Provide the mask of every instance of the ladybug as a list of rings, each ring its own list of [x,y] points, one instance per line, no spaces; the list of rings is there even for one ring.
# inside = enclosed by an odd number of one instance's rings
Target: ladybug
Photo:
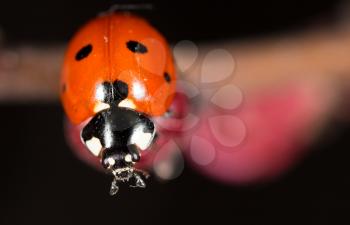
[[[90,21],[79,30],[69,43],[64,59],[61,77],[61,100],[67,116],[71,124],[81,127],[80,137],[87,150],[99,159],[103,167],[114,176],[111,188],[111,194],[115,194],[118,190],[118,184],[133,179],[136,187],[146,187],[142,177],[144,173],[135,166],[140,160],[142,151],[150,149],[154,143],[157,136],[157,128],[154,122],[154,118],[166,115],[174,96],[176,85],[175,68],[170,48],[163,36],[143,18],[127,12],[115,12],[100,16]]]

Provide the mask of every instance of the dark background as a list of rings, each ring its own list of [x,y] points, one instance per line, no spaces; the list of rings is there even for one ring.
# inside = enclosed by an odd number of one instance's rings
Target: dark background
[[[123,188],[122,193],[115,198],[108,196],[110,178],[98,173],[75,158],[65,143],[62,124],[63,113],[59,103],[45,104],[30,103],[18,105],[9,103],[0,105],[1,181],[0,203],[1,209],[0,224],[185,224],[189,223],[240,224],[349,224],[348,216],[350,200],[349,157],[350,144],[349,140],[350,125],[333,118],[327,128],[316,143],[311,146],[313,152],[287,175],[272,183],[247,187],[229,187],[204,178],[187,167],[181,177],[164,184],[150,179],[146,190],[138,190]],[[193,2],[187,1],[154,1],[155,11],[142,13],[161,30],[170,41],[186,39],[195,40],[240,39],[261,37],[306,28],[311,25],[333,23],[337,20],[342,1],[309,1],[251,2],[241,1],[232,1]],[[41,44],[66,42],[78,26],[101,11],[106,10],[114,1],[14,1],[5,0],[0,5],[0,24],[6,35],[6,45],[15,45],[25,43],[34,43]]]
[[[146,1],[154,6],[154,11],[137,11],[149,20],[171,41],[187,39],[194,40],[233,39],[261,36],[304,28],[314,24],[320,23],[324,24],[334,21],[338,16],[337,12],[342,11],[345,1],[290,0],[284,1],[246,1],[242,0],[228,1],[221,0],[211,1],[192,1],[187,0],[176,1],[152,0]],[[37,43],[68,41],[73,34],[83,23],[92,18],[102,11],[106,11],[112,5],[118,3],[139,3],[143,1],[96,0],[92,1],[74,0],[55,1],[35,0],[25,1],[5,0],[1,3],[0,13],[0,24],[6,34],[9,43],[15,43],[29,41]]]

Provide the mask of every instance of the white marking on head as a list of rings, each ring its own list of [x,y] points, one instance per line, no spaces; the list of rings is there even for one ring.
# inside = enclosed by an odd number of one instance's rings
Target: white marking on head
[[[138,146],[141,150],[146,150],[150,145],[152,141],[155,134],[155,130],[153,133],[146,133],[143,131],[144,127],[143,126],[140,126],[136,127],[131,137],[130,138],[130,144],[134,144]]]
[[[121,107],[133,109],[136,109],[136,107],[133,101],[129,99],[125,99],[119,103],[118,106]]]
[[[131,154],[127,154],[124,158],[125,162],[132,162],[132,158]]]
[[[134,97],[139,100],[143,99],[146,95],[146,90],[144,86],[144,85],[139,82],[134,82],[132,88]]]
[[[110,156],[107,160],[107,161],[109,165],[109,166],[113,166],[115,164],[115,160],[112,158]]]
[[[97,102],[94,107],[94,112],[97,113],[103,110],[110,108],[110,105],[106,103],[101,102]]]
[[[91,139],[85,142],[85,144],[90,151],[93,155],[98,156],[100,153],[102,149],[102,145],[99,139],[95,137],[92,137]]]

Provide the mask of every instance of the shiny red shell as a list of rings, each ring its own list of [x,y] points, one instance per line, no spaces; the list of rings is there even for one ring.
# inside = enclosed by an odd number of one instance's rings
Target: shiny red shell
[[[102,110],[106,107],[99,98],[98,87],[104,82],[112,83],[117,80],[122,81],[128,85],[128,97],[118,106],[131,108],[151,116],[159,116],[165,113],[172,101],[175,90],[176,82],[175,70],[171,51],[163,36],[143,18],[127,13],[114,13],[95,18],[80,29],[70,42],[64,60],[61,79],[61,99],[66,113],[72,124],[79,124]]]

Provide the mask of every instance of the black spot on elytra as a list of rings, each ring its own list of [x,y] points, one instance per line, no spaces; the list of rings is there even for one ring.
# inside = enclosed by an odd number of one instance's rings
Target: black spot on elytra
[[[140,53],[144,54],[144,53],[148,52],[148,50],[146,46],[139,42],[135,41],[133,41],[131,40],[126,43],[127,48],[131,51],[135,53]]]
[[[171,82],[171,78],[169,74],[166,72],[165,72],[163,76],[164,76],[165,81],[169,83]]]
[[[91,53],[92,49],[92,46],[93,45],[89,44],[85,46],[80,49],[76,54],[75,58],[78,62],[79,61],[85,58]]]
[[[103,82],[102,84],[104,96],[104,99],[101,99],[103,102],[111,104],[117,104],[121,101],[125,99],[128,95],[128,86],[125,82],[118,80],[116,80],[113,84],[109,82]]]
[[[124,82],[120,80],[116,80],[113,84],[114,90],[115,90],[114,97],[116,99],[121,101],[121,100],[125,99],[128,95],[128,85]]]
[[[104,99],[99,99],[102,101],[106,103],[112,103],[113,101],[113,87],[111,83],[109,82],[104,82],[102,83],[103,91],[103,95]]]

